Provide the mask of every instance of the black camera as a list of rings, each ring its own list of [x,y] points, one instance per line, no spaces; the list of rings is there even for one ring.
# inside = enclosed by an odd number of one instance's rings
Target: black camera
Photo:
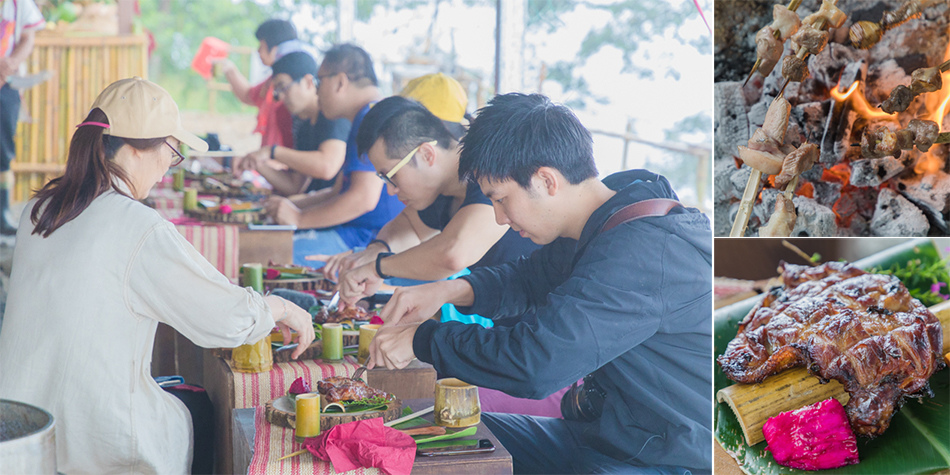
[[[583,384],[579,385],[575,382],[562,398],[560,407],[562,415],[564,419],[573,421],[590,422],[594,421],[600,417],[602,413],[604,402],[606,398],[606,393],[600,386],[592,374],[589,374],[583,378]]]

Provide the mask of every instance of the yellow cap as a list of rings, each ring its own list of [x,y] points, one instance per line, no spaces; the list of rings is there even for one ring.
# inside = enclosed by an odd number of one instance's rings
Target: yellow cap
[[[101,109],[108,117],[109,127],[104,130],[104,134],[127,138],[139,139],[158,138],[172,136],[191,148],[202,152],[208,150],[208,143],[182,128],[178,107],[168,92],[156,84],[139,77],[134,77],[114,82],[99,94],[92,107]]]
[[[468,102],[468,97],[465,90],[458,81],[441,73],[422,76],[411,80],[398,95],[417,100],[436,116],[444,121],[461,123],[464,118]]]

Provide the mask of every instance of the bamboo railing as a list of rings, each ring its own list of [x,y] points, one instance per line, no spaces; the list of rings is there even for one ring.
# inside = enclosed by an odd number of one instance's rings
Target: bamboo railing
[[[49,180],[61,174],[65,167],[68,145],[76,125],[87,115],[90,106],[100,92],[109,84],[119,79],[135,76],[147,78],[147,36],[129,36],[69,37],[37,35],[34,50],[27,62],[28,75],[48,70],[54,75],[47,82],[23,92],[21,111],[26,112],[30,119],[19,122],[16,140],[16,158],[12,165],[16,180],[12,202],[26,200]]]

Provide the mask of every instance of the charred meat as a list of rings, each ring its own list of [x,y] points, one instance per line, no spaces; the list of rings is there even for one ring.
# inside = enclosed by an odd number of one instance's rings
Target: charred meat
[[[851,398],[845,407],[853,428],[858,435],[874,437],[886,431],[892,417],[907,397],[932,396],[927,380],[941,367],[942,331],[939,320],[917,300],[913,298],[897,278],[889,275],[869,274],[847,263],[829,262],[817,267],[798,266],[784,263],[780,266],[785,287],[776,287],[740,322],[737,335],[717,360],[726,375],[732,380],[744,383],[759,383],[768,376],[792,367],[803,366],[812,374],[824,380],[836,380],[842,383]]]
[[[377,397],[388,397],[387,393],[367,386],[363,381],[351,379],[346,377],[337,376],[324,379],[317,383],[318,392],[325,397],[327,403],[354,401]]]
[[[322,324],[325,323],[339,323],[345,320],[369,320],[370,316],[365,309],[357,306],[351,306],[344,309],[340,309],[330,310],[329,307],[322,307],[314,317],[314,322]]]

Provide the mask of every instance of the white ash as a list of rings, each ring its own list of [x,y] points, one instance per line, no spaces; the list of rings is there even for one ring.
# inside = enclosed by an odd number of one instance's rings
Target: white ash
[[[811,142],[820,146],[820,142],[824,129],[824,125],[828,112],[826,105],[830,102],[826,101],[824,102],[813,102],[802,104],[792,108],[790,114],[790,118],[794,119],[796,123],[795,127],[802,131],[806,142]],[[790,124],[789,131],[793,128]],[[799,140],[800,145],[803,140]],[[798,124],[802,124],[799,128]]]
[[[923,212],[908,200],[889,188],[885,188],[880,192],[874,214],[870,226],[871,233],[875,236],[909,237],[920,236],[926,236],[930,228],[930,224]]]
[[[749,178],[752,172],[751,167],[744,166],[739,169],[732,172],[729,177],[729,182],[733,188],[732,195],[740,199],[743,194]]]
[[[721,164],[716,163],[714,175],[714,193],[713,197],[717,205],[728,202],[734,199],[741,199],[741,189],[736,196],[736,187],[731,180],[731,176],[737,171],[734,167],[729,167],[728,164]],[[730,158],[725,160],[733,161]]]
[[[803,196],[795,196],[793,199],[796,209],[798,217],[794,228],[791,235],[795,237],[832,237],[836,235],[837,227],[835,219],[835,215],[831,208],[822,205],[818,203],[813,199]]]
[[[717,208],[717,212],[713,213],[714,217],[714,224],[713,222],[715,236],[729,236],[731,232],[731,228],[738,209],[738,202],[728,205],[723,205]],[[729,210],[726,212],[722,212],[719,210]]]
[[[746,100],[740,88],[741,83],[737,82],[716,83],[714,90],[716,105],[714,113],[715,153],[715,158],[722,158],[731,157],[737,154],[737,145],[746,144],[750,138],[749,121],[746,111]]]
[[[904,163],[900,160],[890,156],[888,157],[857,160],[851,163],[852,169],[850,177],[850,183],[855,186],[862,187],[875,187],[895,176],[905,169]]]
[[[935,173],[930,173],[923,175],[916,175],[899,179],[897,187],[901,194],[915,202],[922,203],[929,207],[938,213],[945,213],[948,209],[948,203],[950,203],[950,175],[940,170]]]

